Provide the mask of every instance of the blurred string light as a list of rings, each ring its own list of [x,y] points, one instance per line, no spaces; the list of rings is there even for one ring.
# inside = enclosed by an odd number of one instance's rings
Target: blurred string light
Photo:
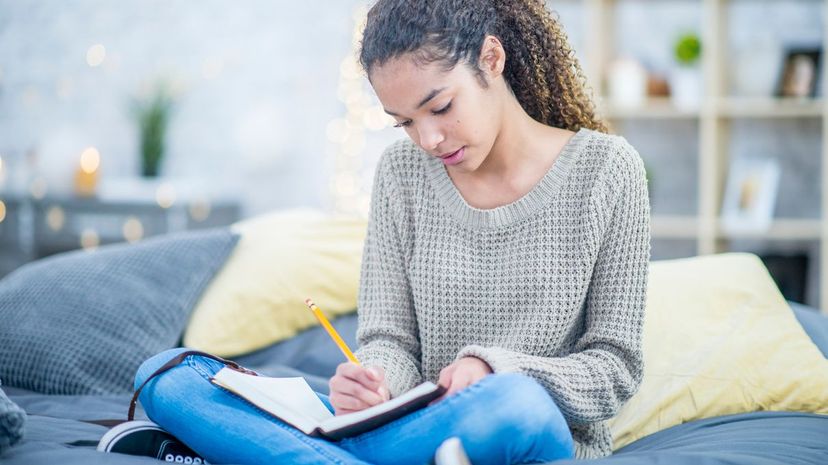
[[[216,57],[211,57],[206,59],[202,62],[201,69],[201,74],[204,79],[209,80],[215,79],[219,77],[223,73],[225,67],[224,60],[220,58]]]
[[[156,200],[159,206],[165,209],[172,207],[176,199],[176,193],[174,188],[171,183],[166,182],[159,185],[156,191]]]
[[[389,126],[393,122],[366,87],[366,80],[356,55],[365,25],[367,10],[367,5],[359,5],[354,9],[353,16],[354,25],[351,52],[342,62],[339,69],[340,77],[337,92],[337,98],[346,105],[346,114],[329,122],[326,128],[326,136],[331,143],[335,144],[333,176],[329,185],[329,190],[334,200],[334,207],[337,212],[348,214],[356,214],[367,218],[370,202],[370,193],[362,187],[360,174],[363,168],[363,152],[366,146],[367,131],[379,131]]]
[[[86,56],[86,60],[87,64],[91,67],[97,67],[101,65],[104,61],[106,57],[106,51],[105,47],[101,44],[94,44],[87,49]]]
[[[131,243],[138,241],[143,238],[144,232],[143,226],[140,220],[136,217],[130,216],[125,222],[122,228],[123,235],[126,240]]]
[[[38,200],[43,199],[48,191],[48,186],[46,180],[41,176],[39,176],[32,180],[29,190],[32,196],[33,197]]]
[[[55,92],[59,99],[63,100],[67,100],[73,95],[74,89],[74,82],[70,77],[64,76],[59,78],[55,85]]]
[[[40,93],[36,87],[32,85],[27,85],[24,89],[21,96],[22,102],[25,107],[30,108],[36,106],[40,99]]]
[[[80,243],[83,249],[90,251],[96,249],[100,244],[100,239],[98,233],[93,229],[86,229],[82,231],[80,238]]]
[[[189,208],[189,212],[190,216],[194,221],[199,222],[205,221],[209,217],[211,210],[211,205],[209,199],[205,198],[197,198],[190,204]]]
[[[63,227],[65,223],[65,213],[63,209],[59,206],[53,206],[48,209],[46,214],[46,218],[47,226],[52,230],[56,232],[60,231]]]

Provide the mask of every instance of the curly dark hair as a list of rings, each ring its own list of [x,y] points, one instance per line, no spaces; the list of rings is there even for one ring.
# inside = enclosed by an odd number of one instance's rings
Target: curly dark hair
[[[461,60],[473,70],[484,87],[488,85],[477,61],[486,35],[496,36],[502,42],[506,55],[504,78],[524,110],[535,120],[551,126],[577,131],[583,127],[606,133],[609,127],[596,114],[594,104],[587,91],[586,80],[562,27],[541,0],[378,0],[369,11],[359,53],[359,61],[368,75],[373,67],[409,53],[420,63],[438,62],[447,70],[453,69]]]

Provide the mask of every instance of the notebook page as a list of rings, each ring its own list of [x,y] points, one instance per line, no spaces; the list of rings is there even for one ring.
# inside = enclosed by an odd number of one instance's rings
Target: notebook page
[[[259,407],[270,412],[308,434],[315,429],[319,422],[334,417],[302,377],[280,378],[248,375],[228,368],[222,368],[213,378],[223,386],[240,395]]]
[[[430,382],[425,382],[412,389],[390,400],[361,411],[351,413],[332,417],[322,422],[320,426],[323,431],[332,431],[348,425],[354,424],[390,411],[414,399],[434,391],[438,386]]]

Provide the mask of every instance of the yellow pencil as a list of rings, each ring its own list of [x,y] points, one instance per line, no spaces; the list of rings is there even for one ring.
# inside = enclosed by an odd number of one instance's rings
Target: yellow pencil
[[[335,329],[329,322],[321,311],[318,306],[316,306],[310,298],[305,300],[306,305],[310,308],[314,315],[343,353],[350,361],[360,366],[361,364],[344,341]]]

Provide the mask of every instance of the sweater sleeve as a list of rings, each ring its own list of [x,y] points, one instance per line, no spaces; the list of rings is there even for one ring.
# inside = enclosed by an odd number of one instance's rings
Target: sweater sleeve
[[[604,219],[599,218],[598,223],[606,225],[586,297],[583,334],[576,342],[571,353],[561,357],[544,357],[525,354],[499,347],[465,346],[456,358],[472,356],[485,360],[495,372],[521,372],[538,380],[553,397],[570,425],[593,423],[611,418],[639,387],[643,370],[643,357],[641,347],[650,247],[649,203],[643,162],[633,148],[623,140],[618,164],[604,173],[602,188],[613,195],[596,195],[591,201],[598,216],[607,215]]]
[[[405,245],[407,231],[401,193],[395,181],[394,174],[389,167],[390,161],[387,152],[379,162],[374,179],[368,225],[363,254],[358,300],[358,321],[357,340],[359,347],[356,354],[364,366],[377,365],[385,369],[387,385],[393,398],[422,382],[420,363],[421,354],[417,322],[407,273]]]

